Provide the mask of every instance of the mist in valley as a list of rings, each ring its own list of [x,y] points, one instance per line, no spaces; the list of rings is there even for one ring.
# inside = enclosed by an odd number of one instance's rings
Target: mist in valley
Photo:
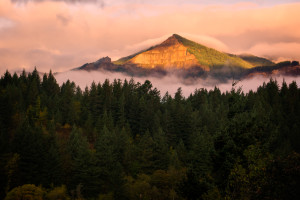
[[[283,80],[288,84],[296,80],[298,86],[300,83],[300,77],[286,76],[279,75],[268,77],[258,75],[254,77],[249,78],[240,80],[229,79],[226,81],[221,81],[211,77],[202,78],[198,77],[188,77],[190,78],[179,77],[175,74],[170,74],[163,76],[150,76],[134,77],[123,73],[115,72],[110,72],[105,70],[93,71],[88,71],[80,70],[78,71],[69,71],[55,74],[55,78],[60,85],[68,80],[73,81],[77,85],[83,90],[87,87],[91,86],[92,82],[99,83],[100,81],[101,85],[107,78],[111,83],[115,79],[120,79],[121,81],[133,79],[136,83],[138,82],[142,84],[147,80],[151,82],[153,86],[159,90],[162,97],[167,91],[172,97],[180,87],[182,89],[182,93],[186,98],[197,89],[201,89],[204,88],[208,90],[212,90],[216,87],[220,89],[222,93],[223,92],[230,91],[234,88],[235,89],[241,88],[244,93],[247,93],[251,90],[256,91],[258,87],[263,85],[264,81],[266,84],[271,78],[278,82],[279,87],[281,87]]]

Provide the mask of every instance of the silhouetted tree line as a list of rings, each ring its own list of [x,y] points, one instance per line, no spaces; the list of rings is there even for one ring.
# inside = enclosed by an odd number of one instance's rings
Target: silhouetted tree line
[[[300,91],[295,81],[288,85],[284,81],[281,87],[272,79],[258,88],[256,92],[243,93],[240,87],[222,94],[218,88],[208,91],[204,89],[197,90],[186,99],[179,88],[173,98],[167,93],[163,96],[150,82],[136,83],[132,80],[116,80],[112,82],[94,83],[83,91],[72,82],[68,81],[59,86],[51,72],[40,78],[36,69],[32,73],[11,74],[7,71],[0,80],[0,199],[107,199],[206,199],[298,199],[300,194]]]

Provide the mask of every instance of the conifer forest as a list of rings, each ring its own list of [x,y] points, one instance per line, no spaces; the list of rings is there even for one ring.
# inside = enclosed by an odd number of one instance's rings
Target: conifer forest
[[[295,82],[278,84],[276,80],[272,79],[262,85],[255,91],[244,93],[241,88],[232,87],[231,91],[221,92],[217,87],[212,90],[197,89],[188,97],[183,97],[181,87],[174,95],[162,94],[148,81],[139,83],[134,80],[106,80],[101,83],[94,83],[82,90],[74,82],[68,81],[59,86],[51,71],[41,77],[36,69],[29,73],[24,71],[18,75],[7,72],[1,76],[0,83],[0,199],[11,200],[68,200],[194,200],[235,200],[239,199],[288,200],[300,199],[300,89]]]

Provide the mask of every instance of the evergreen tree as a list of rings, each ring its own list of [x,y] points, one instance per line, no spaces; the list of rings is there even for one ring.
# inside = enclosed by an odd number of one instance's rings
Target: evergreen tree
[[[99,137],[97,138],[95,146],[96,151],[97,165],[99,174],[99,178],[101,181],[101,193],[106,194],[113,191],[115,198],[120,197],[122,193],[123,177],[122,175],[123,171],[122,166],[119,159],[119,154],[120,152],[117,145],[117,138],[114,131],[109,131],[105,125]]]
[[[72,131],[69,138],[68,145],[68,151],[71,157],[72,161],[72,167],[71,180],[69,186],[71,190],[75,191],[76,187],[81,186],[82,188],[82,194],[87,197],[93,197],[97,196],[100,186],[98,172],[96,165],[96,160],[89,147],[86,137],[83,136],[81,131],[77,127],[73,127]]]

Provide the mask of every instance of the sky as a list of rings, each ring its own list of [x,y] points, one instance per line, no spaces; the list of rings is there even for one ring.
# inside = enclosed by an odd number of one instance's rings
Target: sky
[[[213,0],[96,0],[0,0],[0,73],[3,74],[7,69],[11,71],[24,69],[30,71],[35,67],[42,72],[64,72],[88,62],[93,62],[104,56],[109,56],[114,60],[131,54],[155,44],[159,43],[176,33],[195,41],[222,51],[238,54],[243,53],[248,53],[269,58],[275,61],[290,60],[300,60],[300,1],[292,0],[257,0],[251,1],[229,0],[218,1]]]

